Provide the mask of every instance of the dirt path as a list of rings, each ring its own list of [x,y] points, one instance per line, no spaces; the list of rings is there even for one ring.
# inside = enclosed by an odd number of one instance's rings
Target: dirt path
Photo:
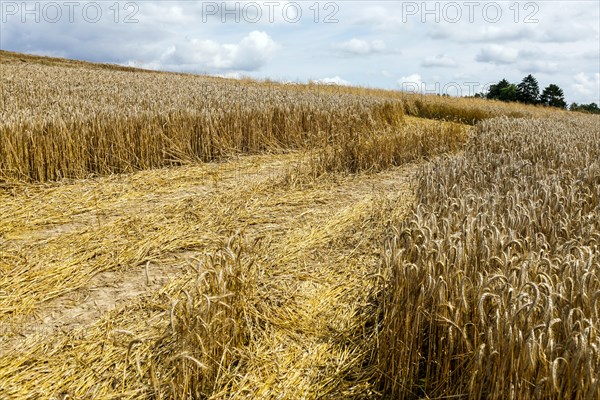
[[[4,328],[0,340],[0,352],[7,364],[32,362],[18,359],[21,349],[31,348],[30,360],[42,357],[46,342],[103,319],[109,312],[157,291],[187,270],[194,260],[233,232],[242,231],[243,235],[268,238],[268,273],[261,284],[268,290],[259,306],[264,322],[244,352],[237,372],[223,390],[222,397],[245,398],[305,398],[374,396],[367,372],[360,367],[370,357],[369,334],[381,244],[386,225],[404,215],[413,201],[410,182],[418,166],[413,164],[376,174],[328,177],[303,185],[290,185],[284,178],[299,155],[245,157],[231,163],[146,171],[127,176],[98,179],[83,183],[1,194],[0,211],[3,221],[0,243],[0,323]],[[19,387],[18,377],[0,377]],[[55,365],[57,377],[62,366]]]
[[[197,218],[198,210],[185,214],[198,204],[207,205],[245,188],[259,185],[285,172],[298,155],[270,157],[245,157],[233,162],[148,171],[130,175],[104,178],[53,187],[31,186],[19,192],[3,193],[0,199],[1,233],[0,244],[0,355],[9,351],[20,342],[33,336],[46,337],[57,331],[65,332],[92,323],[101,315],[132,298],[157,290],[178,273],[185,270],[190,259],[202,253],[202,247],[217,238],[211,230],[215,223],[207,224],[205,233],[200,225],[189,230],[189,221],[201,224],[212,217],[210,210],[201,218]],[[147,229],[149,220],[160,219],[167,213],[171,214],[162,219],[163,225],[155,228],[167,234],[166,242],[184,239],[179,246],[159,252],[146,251],[130,254],[145,241],[157,241],[155,236],[136,231]],[[206,240],[187,240],[192,233],[204,234]]]

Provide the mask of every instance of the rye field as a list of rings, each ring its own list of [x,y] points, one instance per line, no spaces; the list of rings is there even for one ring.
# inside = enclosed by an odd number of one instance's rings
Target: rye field
[[[600,116],[477,99],[427,96],[366,88],[224,79],[215,77],[157,72],[0,51],[0,399],[600,399]]]

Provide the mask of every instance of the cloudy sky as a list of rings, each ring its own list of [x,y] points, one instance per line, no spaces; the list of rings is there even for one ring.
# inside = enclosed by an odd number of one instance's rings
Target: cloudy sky
[[[504,78],[516,83],[531,72],[538,80],[542,88],[553,82],[563,88],[568,102],[600,102],[600,5],[598,1],[404,1],[227,1],[85,1],[65,0],[29,2],[1,0],[0,49],[165,70],[212,74],[233,77],[245,76],[304,82],[310,80],[396,89],[468,95],[482,90],[488,85]]]

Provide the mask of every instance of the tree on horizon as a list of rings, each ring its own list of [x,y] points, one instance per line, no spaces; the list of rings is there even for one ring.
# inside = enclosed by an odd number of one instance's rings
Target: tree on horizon
[[[540,97],[540,103],[549,106],[561,108],[566,108],[567,104],[564,98],[564,93],[561,88],[554,84],[551,84],[545,88],[542,93]]]
[[[494,99],[503,101],[508,102],[512,101],[516,101],[517,95],[517,86],[511,83],[505,79],[503,79],[496,84],[491,85],[489,91],[486,96],[489,99]]]
[[[503,79],[496,84],[491,85],[488,92],[486,96],[489,99],[494,99],[498,100],[500,98],[500,94],[501,90],[506,88],[510,86],[510,82],[509,82],[505,79]]]
[[[539,87],[537,79],[530,74],[524,78],[523,78],[522,82],[517,85],[517,92],[516,97],[519,102],[527,104],[537,104],[539,101]]]

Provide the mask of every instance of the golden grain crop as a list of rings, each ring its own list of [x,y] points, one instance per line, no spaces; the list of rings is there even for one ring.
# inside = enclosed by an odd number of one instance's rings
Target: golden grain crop
[[[468,398],[516,399],[533,398],[595,399],[599,396],[600,354],[600,134],[597,116],[532,120],[500,118],[479,123],[463,155],[444,158],[422,169],[417,190],[418,205],[412,216],[396,228],[386,244],[385,262],[390,270],[389,286],[384,289],[381,361],[384,387],[397,398],[458,396]]]
[[[402,119],[402,104],[397,100],[341,93],[330,90],[326,93],[306,87],[297,88],[196,76],[156,73],[134,73],[119,70],[75,68],[27,63],[23,64],[4,63],[0,73],[3,95],[0,107],[0,180],[46,181],[67,178],[82,178],[94,174],[102,175],[184,163],[188,161],[209,161],[221,159],[239,153],[276,152],[320,146],[339,140],[348,131],[368,131],[398,124]]]
[[[356,141],[356,135],[394,130],[402,121],[403,114],[472,124],[482,119],[500,115],[523,116],[544,115],[545,110],[471,99],[450,99],[374,89],[316,85],[288,85],[247,80],[237,81],[201,76],[143,71],[27,56],[0,52],[0,83],[2,87],[0,110],[0,181],[49,181],[125,172],[197,161],[219,160],[241,153],[275,152],[340,145]]]

